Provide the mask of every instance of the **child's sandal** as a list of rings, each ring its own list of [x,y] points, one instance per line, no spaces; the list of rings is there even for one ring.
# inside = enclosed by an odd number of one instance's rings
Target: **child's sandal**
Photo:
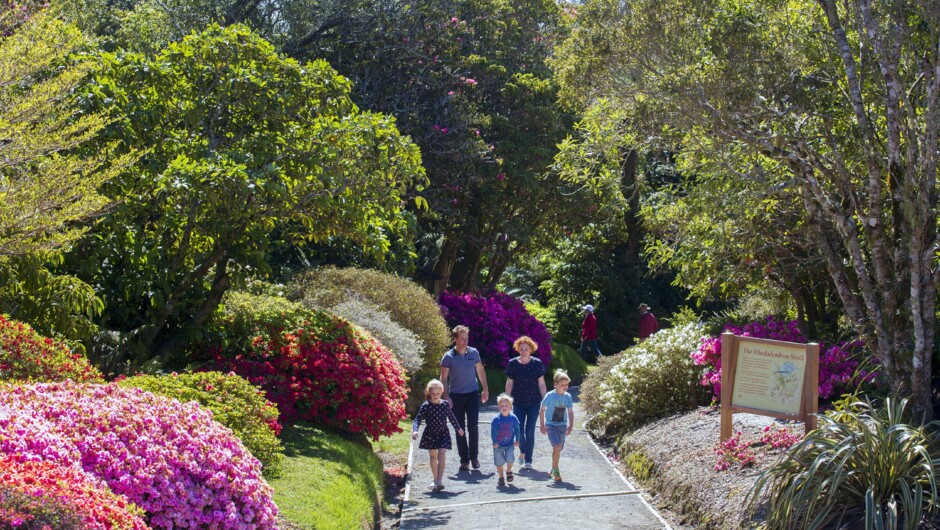
[[[499,477],[498,482],[498,487],[503,487],[506,485],[505,481],[503,477]]]
[[[513,482],[514,476],[513,472],[511,471],[507,471],[506,476],[506,481],[509,482]]]

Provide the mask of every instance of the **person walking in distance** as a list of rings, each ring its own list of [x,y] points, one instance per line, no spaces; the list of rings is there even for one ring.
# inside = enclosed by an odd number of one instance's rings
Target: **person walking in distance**
[[[638,308],[640,312],[638,328],[638,336],[640,343],[654,333],[659,330],[659,324],[654,314],[650,312],[647,304],[641,303]]]
[[[584,319],[582,323],[581,344],[579,352],[584,360],[591,360],[588,356],[589,352],[598,358],[603,356],[599,349],[597,341],[597,321],[594,312],[594,307],[590,304],[583,306]]]
[[[461,471],[480,468],[478,456],[479,432],[478,424],[480,404],[486,402],[489,396],[487,382],[479,351],[469,346],[469,328],[459,324],[452,331],[455,346],[444,355],[440,364],[440,378],[444,387],[443,399],[451,404],[460,428],[465,431],[465,435],[458,435],[456,439]]]

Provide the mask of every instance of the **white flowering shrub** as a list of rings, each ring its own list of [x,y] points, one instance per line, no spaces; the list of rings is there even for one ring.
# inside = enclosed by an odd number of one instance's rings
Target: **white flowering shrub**
[[[413,374],[419,370],[424,362],[425,347],[423,342],[417,335],[393,321],[389,313],[353,293],[349,293],[349,297],[343,301],[328,308],[329,311],[365,329],[389,349],[404,367],[409,375]]]
[[[592,417],[588,426],[609,435],[616,435],[654,419],[708,404],[711,398],[709,391],[700,385],[701,369],[693,364],[690,355],[698,346],[706,328],[700,323],[690,323],[679,327],[660,330],[643,342],[626,350],[611,360],[603,363],[591,374],[582,387],[584,406]]]

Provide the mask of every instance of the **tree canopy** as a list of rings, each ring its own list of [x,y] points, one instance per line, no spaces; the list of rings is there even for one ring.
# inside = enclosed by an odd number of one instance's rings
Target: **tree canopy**
[[[105,297],[116,302],[106,308],[102,324],[125,334],[142,357],[161,356],[161,362],[169,361],[184,341],[194,339],[228,288],[265,269],[269,233],[278,228],[292,228],[292,237],[319,240],[341,234],[380,254],[387,249],[389,234],[408,229],[402,215],[402,191],[411,185],[420,187],[425,179],[417,147],[399,133],[392,117],[358,110],[349,97],[350,83],[321,60],[304,64],[277,54],[272,46],[241,24],[224,28],[215,25],[171,45],[153,58],[127,51],[107,55],[85,94],[90,108],[113,113],[103,141],[116,142],[123,151],[141,150],[141,160],[104,189],[122,201],[71,256],[71,265]]]
[[[852,324],[879,357],[895,389],[913,394],[921,412],[928,409],[935,322],[937,223],[937,142],[940,123],[938,92],[940,13],[936,3],[925,0],[876,5],[864,0],[840,3],[829,0],[788,2],[731,0],[705,3],[681,0],[664,2],[596,0],[581,9],[571,38],[561,47],[556,64],[564,96],[584,106],[606,97],[628,113],[634,138],[674,142],[687,154],[687,174],[706,162],[720,162],[729,176],[762,182],[764,188],[787,188],[789,201],[798,201],[804,211],[798,225],[821,260]]]

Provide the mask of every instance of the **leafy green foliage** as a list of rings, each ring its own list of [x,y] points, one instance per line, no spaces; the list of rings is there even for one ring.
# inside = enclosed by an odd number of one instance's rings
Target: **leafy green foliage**
[[[857,402],[849,409],[830,413],[820,417],[821,425],[790,449],[787,458],[780,460],[763,472],[749,495],[752,504],[768,489],[770,508],[767,524],[772,528],[822,528],[837,521],[864,524],[864,528],[887,529],[917,529],[924,515],[937,512],[937,480],[935,469],[940,462],[933,432],[937,423],[921,426],[910,423],[906,400],[887,399],[881,408],[869,402]]]
[[[101,144],[98,151],[78,154],[77,149],[92,140],[108,122],[102,112],[82,112],[73,95],[94,65],[90,57],[78,55],[88,44],[76,28],[63,24],[48,14],[37,14],[21,25],[9,36],[0,36],[0,178],[4,197],[0,204],[0,259],[65,248],[86,231],[82,223],[105,208],[109,200],[97,192],[99,186],[114,176],[117,170],[129,160],[128,156],[111,158],[109,145]]]
[[[74,276],[54,272],[56,267],[62,263],[62,254],[52,253],[45,256],[41,254],[13,258],[0,262],[0,312],[27,323],[44,335],[65,340],[75,351],[84,352],[83,340],[91,338],[97,329],[94,319],[103,309],[103,302],[95,293],[93,287]]]
[[[588,368],[586,363],[578,351],[568,345],[555,343],[552,348],[552,358],[547,368],[547,374],[554,374],[555,369],[564,369],[568,374],[571,379],[572,384],[579,384],[587,373]]]
[[[255,294],[243,291],[230,291],[224,296],[223,301],[208,325],[208,335],[212,343],[216,343],[227,349],[248,350],[253,346],[253,338],[263,333],[275,335],[286,329],[297,327],[303,321],[317,318],[317,313],[305,307],[298,302],[292,302],[282,297],[265,293]],[[197,357],[206,353],[191,352],[190,356]],[[320,317],[325,325],[328,319],[324,315]]]
[[[879,357],[893,388],[912,392],[917,410],[931,411],[930,365],[936,324],[933,252],[938,240],[935,131],[940,127],[936,89],[920,80],[935,77],[940,58],[936,45],[940,16],[934,3],[910,0],[882,10],[862,1],[646,1],[592,0],[580,6],[569,37],[554,56],[562,98],[583,109],[605,99],[627,119],[609,123],[613,145],[654,150],[662,146],[680,151],[678,171],[692,182],[655,203],[664,216],[651,218],[668,242],[649,248],[658,261],[678,268],[684,283],[698,292],[752,288],[761,283],[777,283],[792,295],[798,312],[832,324],[835,297],[858,334]],[[593,172],[599,189],[613,189],[615,172]],[[596,151],[585,148],[583,166],[589,166]]]
[[[225,290],[267,270],[265,257],[272,229],[292,228],[291,237],[316,241],[340,234],[381,255],[388,249],[388,234],[408,228],[401,214],[403,189],[424,180],[417,147],[399,133],[391,117],[360,111],[349,98],[350,84],[322,60],[303,65],[277,54],[272,46],[242,25],[223,29],[215,25],[172,45],[153,58],[131,53],[109,54],[85,93],[90,108],[111,110],[115,119],[105,132],[122,149],[147,151],[140,161],[106,189],[110,195],[124,199],[72,256],[72,263],[109,303],[102,316],[105,327],[133,336],[145,358],[158,357],[164,362],[180,362],[176,353],[188,342],[198,337],[202,326],[220,302]]]
[[[283,457],[283,448],[277,437],[281,430],[276,406],[266,399],[263,392],[238,375],[215,372],[198,372],[193,373],[156,376],[140,375],[123,379],[118,383],[122,386],[139,388],[160,395],[178,400],[182,403],[193,401],[212,411],[214,420],[231,429],[256,459],[260,460],[265,478],[270,479],[280,476]]]
[[[597,369],[592,372],[582,386],[582,402],[587,412],[593,416],[590,422],[592,428],[600,429],[607,435],[616,435],[654,419],[709,403],[711,394],[699,385],[700,371],[692,362],[690,355],[697,347],[704,333],[702,324],[688,324],[682,327],[663,329],[641,343],[626,350],[612,359],[602,358]]]

